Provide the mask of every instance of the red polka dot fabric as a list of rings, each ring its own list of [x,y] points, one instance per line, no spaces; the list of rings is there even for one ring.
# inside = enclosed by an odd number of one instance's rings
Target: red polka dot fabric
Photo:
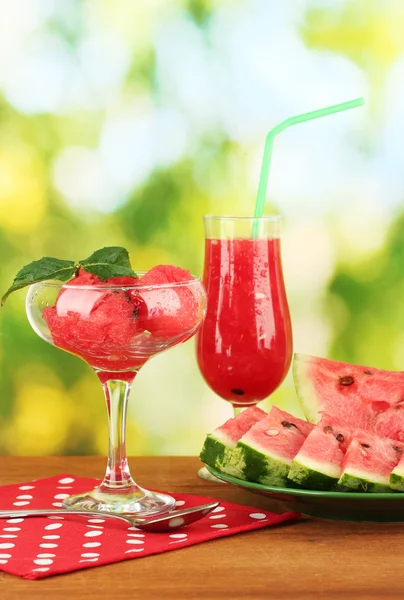
[[[29,579],[37,579],[59,574],[178,549],[195,544],[242,532],[296,520],[300,515],[291,512],[277,514],[250,507],[222,501],[214,511],[199,521],[169,533],[155,533],[145,532],[118,520],[89,517],[59,516],[8,518],[0,519],[0,570]],[[60,508],[63,499],[69,495],[85,491],[98,485],[99,481],[92,479],[77,478],[72,475],[64,474],[54,477],[0,487],[0,510],[21,509]],[[210,502],[212,498],[186,494],[172,493],[176,500],[178,508],[189,507]]]

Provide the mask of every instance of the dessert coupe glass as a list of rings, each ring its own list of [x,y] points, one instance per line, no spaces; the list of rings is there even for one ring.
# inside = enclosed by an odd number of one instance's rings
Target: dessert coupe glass
[[[217,395],[231,404],[235,415],[243,409],[254,405],[268,397],[277,389],[287,374],[292,359],[292,330],[282,268],[280,239],[281,215],[254,217],[204,216],[205,234],[205,255],[203,280],[207,295],[207,314],[197,336],[197,357],[200,370],[207,384]],[[211,479],[210,475],[204,467],[198,472],[202,478]]]
[[[45,341],[80,357],[92,367],[100,380],[105,394],[109,425],[109,453],[105,477],[99,487],[84,493],[66,498],[63,505],[68,508],[130,513],[140,516],[156,515],[175,507],[175,500],[169,495],[149,491],[137,485],[130,472],[126,455],[125,434],[128,397],[134,379],[139,370],[152,356],[189,339],[197,330],[205,314],[206,298],[203,285],[198,278],[164,284],[142,285],[140,277],[138,285],[123,286],[106,284],[93,286],[43,282],[32,285],[28,291],[26,301],[26,312],[32,328]]]

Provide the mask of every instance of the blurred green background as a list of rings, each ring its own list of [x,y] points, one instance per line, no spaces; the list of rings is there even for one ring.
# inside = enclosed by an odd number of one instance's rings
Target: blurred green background
[[[289,129],[277,140],[272,163],[266,212],[276,211],[284,214],[283,252],[285,277],[292,315],[295,351],[393,369],[404,368],[404,214],[403,210],[404,164],[404,5],[401,0],[296,0],[289,2],[266,0],[16,0],[1,7],[0,32],[0,279],[4,291],[20,266],[45,255],[79,260],[105,244],[127,246],[135,269],[147,269],[158,263],[175,263],[200,275],[203,262],[202,216],[206,213],[252,215],[266,131],[288,116],[364,95],[366,107]],[[78,359],[46,344],[31,330],[24,313],[25,292],[17,292],[0,312],[0,455],[105,454],[107,450],[107,419],[101,388],[92,370]],[[231,417],[231,407],[209,390],[198,372],[193,340],[151,360],[140,373],[132,390],[128,428],[129,454],[198,454],[206,432]],[[300,415],[290,374],[271,400]]]

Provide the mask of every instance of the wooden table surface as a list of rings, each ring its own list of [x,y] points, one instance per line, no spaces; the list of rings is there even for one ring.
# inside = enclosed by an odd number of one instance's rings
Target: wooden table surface
[[[245,533],[162,554],[79,571],[35,581],[22,579],[0,572],[0,600],[42,600],[47,597],[53,600],[131,599],[176,600],[191,599],[218,600],[259,599],[311,600],[315,598],[359,600],[404,598],[404,524],[348,523],[302,518],[299,522]],[[268,499],[225,484],[205,482],[197,477],[198,459],[191,457],[144,457],[129,460],[138,484],[167,490],[205,495],[252,506],[276,510],[277,506]],[[106,459],[95,457],[0,457],[0,485],[66,473],[85,476],[102,477]]]

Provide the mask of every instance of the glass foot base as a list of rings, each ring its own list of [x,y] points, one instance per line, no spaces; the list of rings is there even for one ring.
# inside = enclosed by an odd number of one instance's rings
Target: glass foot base
[[[198,470],[198,476],[203,479],[209,481],[216,483],[225,483],[225,482],[219,479],[210,473],[206,467],[203,467]]]
[[[175,499],[168,495],[149,491],[138,487],[132,491],[123,493],[119,493],[113,490],[106,492],[97,488],[88,492],[83,493],[68,497],[63,502],[63,508],[70,509],[122,513],[124,513],[139,517],[155,516],[174,509],[176,504]]]

